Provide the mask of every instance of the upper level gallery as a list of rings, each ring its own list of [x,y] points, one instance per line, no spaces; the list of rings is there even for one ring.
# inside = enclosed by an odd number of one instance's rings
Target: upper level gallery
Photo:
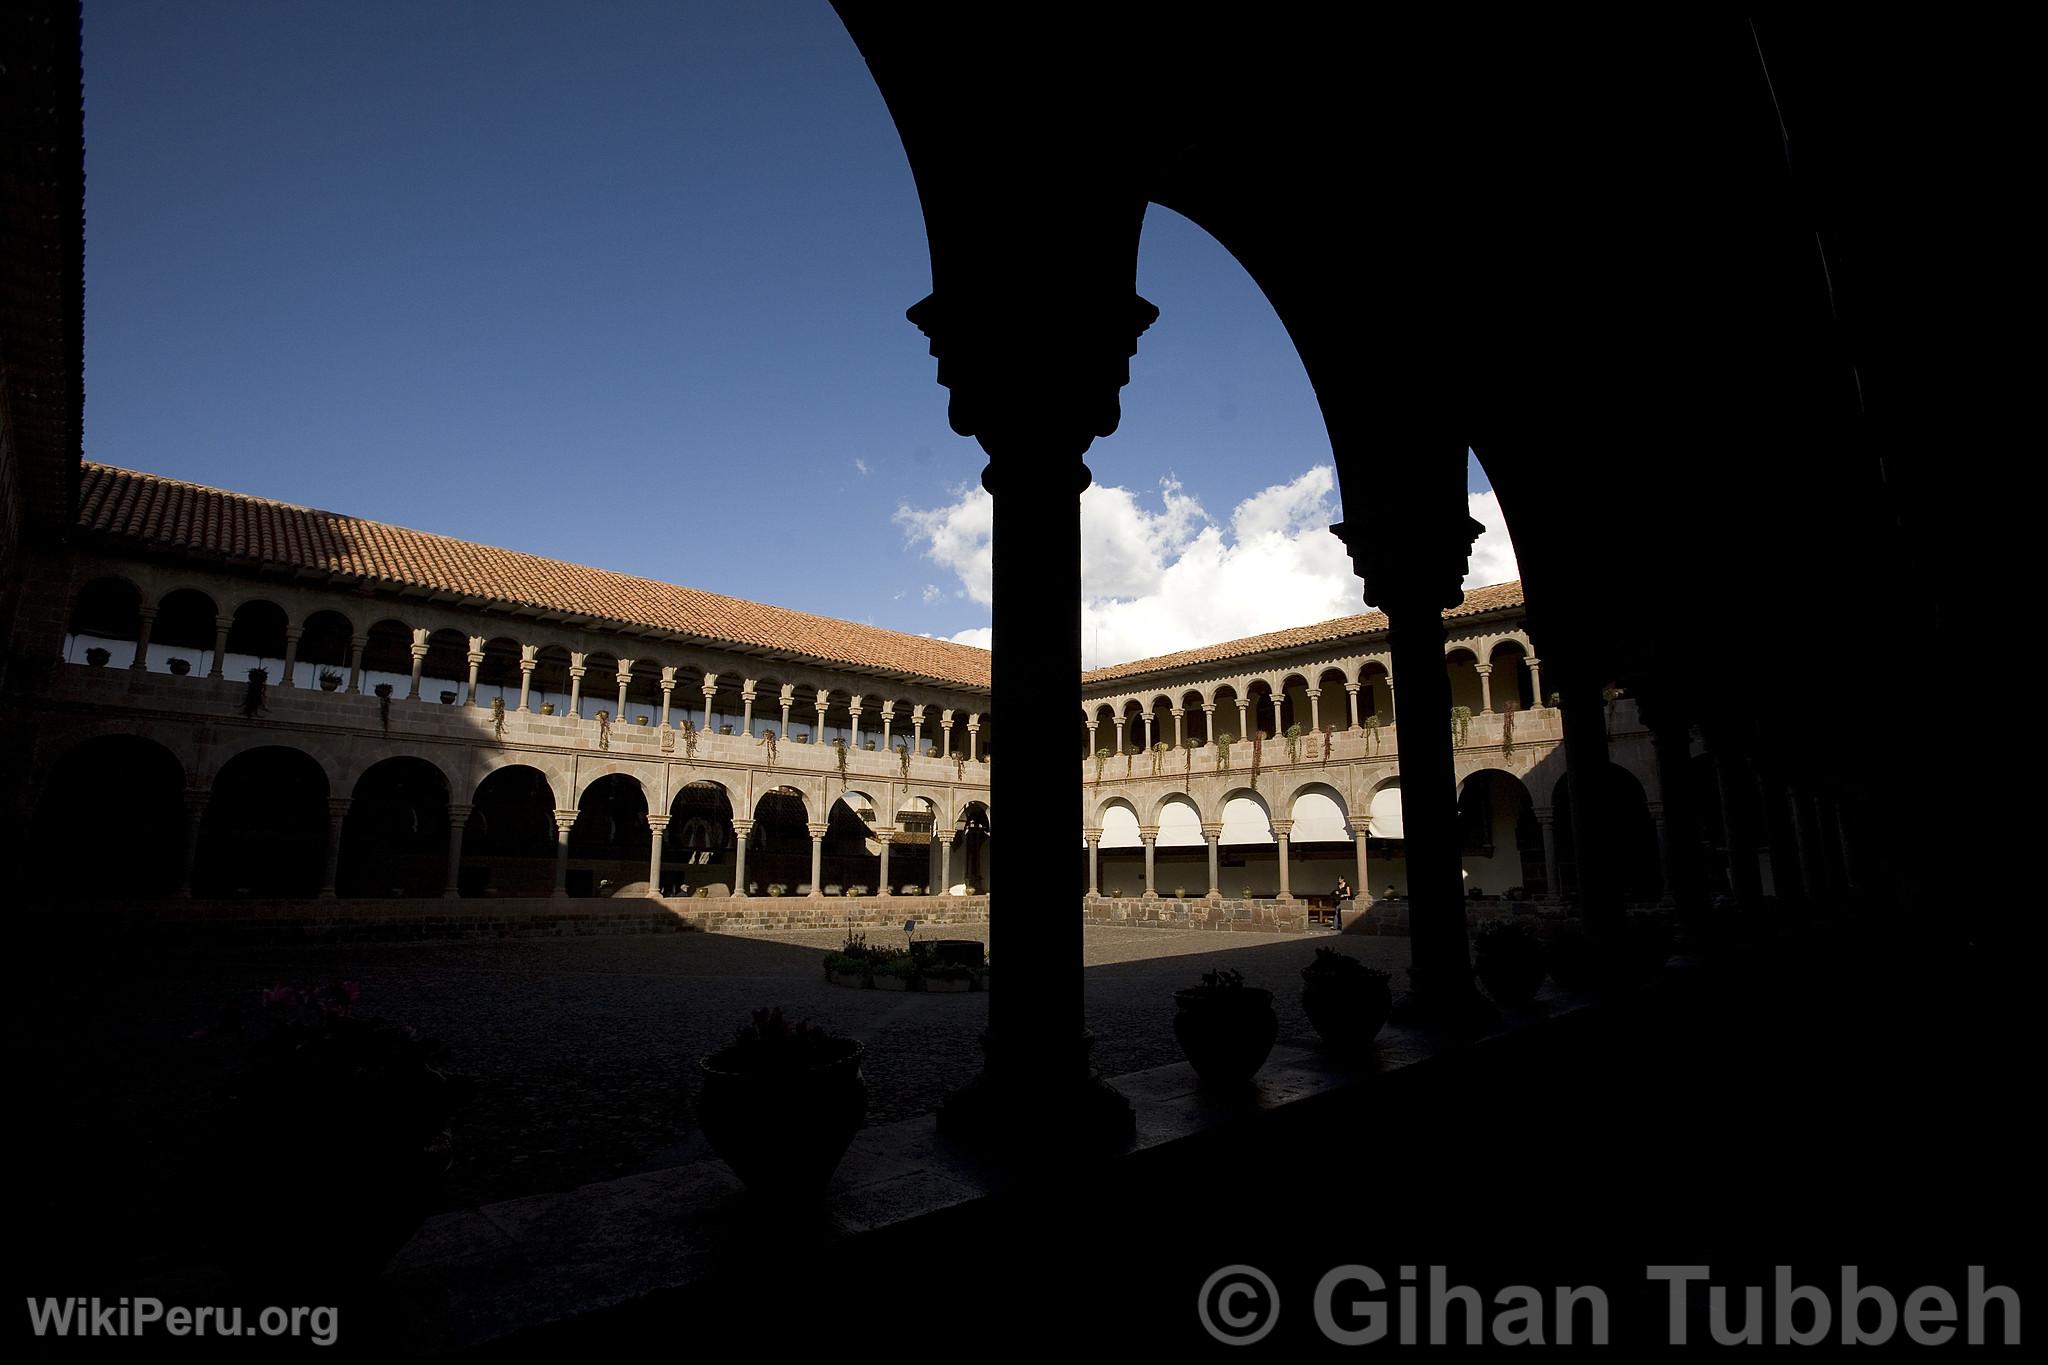
[[[360,711],[431,729],[584,743],[583,731],[604,727],[621,745],[751,752],[769,739],[785,752],[814,744],[821,762],[900,771],[905,763],[976,764],[990,753],[988,652],[88,462],[62,632],[61,658],[91,676],[50,689],[117,705],[123,695],[158,706],[181,699],[203,711],[238,704],[259,669],[271,704],[314,719],[326,705],[338,723]]]

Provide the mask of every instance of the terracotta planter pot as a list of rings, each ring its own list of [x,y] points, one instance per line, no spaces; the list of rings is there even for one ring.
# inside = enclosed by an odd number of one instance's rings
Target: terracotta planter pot
[[[731,1048],[709,1055],[698,1063],[705,1083],[697,1106],[703,1131],[713,1148],[757,1195],[781,1199],[810,1199],[820,1195],[864,1118],[867,1092],[862,1072],[863,1046],[855,1040],[834,1040],[835,1057],[819,1065],[796,1071],[757,1072],[736,1069]]]
[[[1304,1010],[1320,1036],[1335,1049],[1342,1051],[1360,1051],[1369,1047],[1385,1024],[1393,1004],[1390,983],[1380,975],[1337,978],[1306,976],[1302,999]]]
[[[1174,1020],[1174,1033],[1191,1065],[1206,1083],[1223,1087],[1245,1086],[1268,1057],[1278,1034],[1278,1020],[1271,1003],[1271,992],[1261,988],[1243,987],[1233,990],[1184,989],[1174,992],[1178,1008]]]

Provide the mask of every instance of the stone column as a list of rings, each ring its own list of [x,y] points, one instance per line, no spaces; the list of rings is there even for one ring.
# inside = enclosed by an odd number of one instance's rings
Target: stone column
[[[1205,733],[1207,742],[1212,745],[1215,743],[1216,735],[1214,718],[1217,706],[1212,702],[1205,702],[1202,708],[1205,718]]]
[[[617,693],[616,707],[614,711],[615,721],[621,725],[627,724],[626,708],[633,660],[621,659],[618,663],[616,671]]]
[[[207,676],[217,679],[224,678],[224,664],[228,632],[232,623],[231,618],[224,616],[217,616],[212,659]]]
[[[206,809],[210,798],[210,791],[196,788],[185,790],[182,798],[185,815],[184,838],[181,853],[181,865],[177,896],[183,899],[191,899],[197,853]],[[328,882],[330,889],[332,880],[330,875]]]
[[[938,894],[950,894],[951,881],[950,876],[950,849],[955,837],[951,831],[935,833],[935,838],[939,846],[940,862],[940,878]]]
[[[1348,822],[1354,835],[1356,867],[1355,899],[1366,904],[1371,903],[1372,897],[1368,857],[1368,843],[1370,819],[1354,817]]]
[[[573,662],[569,669],[571,688],[568,713],[570,717],[581,719],[582,682],[587,670],[580,660],[583,656],[572,654],[572,658],[579,662]]]
[[[478,694],[480,667],[485,658],[484,649],[485,640],[481,637],[471,637],[466,659],[468,667],[465,706],[472,709],[478,706]]]
[[[830,827],[824,822],[810,822],[807,827],[811,840],[810,898],[823,898],[822,881],[822,853],[824,837]]]
[[[1144,851],[1144,887],[1142,899],[1157,899],[1155,875],[1155,862],[1156,842],[1159,832],[1157,826],[1146,826],[1139,829]]]
[[[1362,729],[1359,700],[1362,684],[1355,682],[1345,683],[1350,717],[1350,730],[1357,731]]]
[[[753,819],[736,819],[732,821],[735,838],[735,867],[732,894],[737,897],[744,897],[749,894],[746,889],[746,857],[748,837],[754,824]]]
[[[670,723],[673,695],[676,683],[674,667],[662,667],[659,686],[661,696],[658,725],[663,730],[670,728]]]
[[[707,735],[712,733],[712,718],[715,693],[715,675],[706,675],[706,680],[702,687],[703,715],[701,730]]]
[[[941,728],[942,732],[941,754],[946,757],[951,757],[953,749],[954,713],[951,709],[947,709],[942,712]]]
[[[881,751],[886,752],[892,748],[891,735],[894,713],[894,702],[890,701],[883,704],[880,711],[882,722],[882,734],[880,746]]]
[[[1241,741],[1249,739],[1249,722],[1248,715],[1249,699],[1240,697],[1236,702],[1239,720],[1239,728],[1236,738]]]
[[[889,896],[889,857],[893,834],[891,830],[880,830],[875,833],[880,846],[877,895],[885,897]]]
[[[1390,671],[1386,679],[1387,700],[1389,719],[1389,724],[1397,724],[1399,719],[1396,707],[1394,681]]]
[[[753,710],[757,694],[753,680],[746,680],[741,692],[743,707],[742,733],[751,736],[753,732],[751,727]]]
[[[1441,612],[1460,603],[1471,543],[1484,528],[1469,516],[1464,486],[1467,457],[1464,441],[1429,436],[1385,474],[1385,487],[1376,481],[1373,499],[1357,498],[1362,515],[1330,529],[1345,543],[1365,585],[1364,598],[1388,617],[1389,675],[1407,678],[1421,724],[1401,734],[1398,755],[1410,904],[1413,1008],[1458,1019],[1478,1011],[1469,958],[1448,673],[1444,663],[1448,635]]]
[[[1143,752],[1150,752],[1154,744],[1153,731],[1153,715],[1149,710],[1142,714],[1143,734]]]
[[[980,727],[980,719],[978,713],[969,715],[966,726],[968,737],[968,761],[974,761],[978,760],[978,734]]]
[[[913,756],[922,756],[923,747],[922,740],[922,730],[925,708],[921,705],[913,705],[912,710],[913,735],[912,752]]]
[[[363,677],[362,658],[367,642],[366,636],[352,635],[350,643],[349,676],[346,692],[356,695],[363,695]]]
[[[411,667],[408,700],[420,700],[421,690],[424,661],[429,651],[427,640],[428,632],[423,629],[415,629],[413,633],[413,640],[410,647]]]
[[[1212,901],[1221,900],[1220,879],[1220,836],[1222,828],[1220,824],[1206,823],[1201,826],[1207,847],[1208,875],[1208,888],[1205,898]]]
[[[1277,898],[1280,902],[1290,902],[1294,899],[1291,894],[1290,879],[1289,837],[1292,824],[1292,820],[1275,820],[1270,823],[1275,834],[1278,864],[1279,888]]]
[[[448,808],[449,822],[449,836],[446,873],[442,895],[444,899],[456,899],[460,898],[459,879],[463,837],[472,808],[469,804],[451,803]]]
[[[788,739],[789,723],[789,718],[793,700],[793,696],[790,690],[785,687],[779,699],[780,729],[779,738]]]
[[[576,822],[578,813],[574,810],[557,808],[554,813],[557,835],[555,884],[552,893],[553,898],[564,898],[568,897],[567,882],[571,831]]]
[[[1676,904],[1676,880],[1675,843],[1667,822],[1665,804],[1661,801],[1650,801],[1645,804],[1653,822],[1660,860],[1660,866],[1665,888],[1658,904],[1673,908]]]
[[[1175,731],[1174,749],[1184,748],[1186,743],[1185,730],[1185,708],[1181,706],[1174,706],[1171,711]]]
[[[140,621],[135,655],[129,668],[138,672],[147,671],[147,656],[153,630],[153,624],[157,614],[157,607],[144,605],[139,610]]]
[[[1562,899],[1563,891],[1559,877],[1554,808],[1547,806],[1534,807],[1534,814],[1539,824],[1542,838],[1546,885],[1546,897],[1553,900]]]
[[[1526,664],[1530,671],[1532,685],[1531,690],[1534,698],[1533,705],[1537,707],[1547,706],[1547,700],[1541,688],[1540,671],[1540,660],[1532,655],[1525,659]]]
[[[1475,665],[1480,684],[1482,705],[1480,714],[1492,714],[1491,685],[1490,681],[1492,670],[1491,662],[1482,662]]]
[[[285,636],[286,646],[281,673],[280,684],[283,688],[293,689],[297,688],[296,677],[297,653],[302,634],[301,628],[294,627],[286,629]]]
[[[1574,844],[1578,905],[1588,931],[1607,932],[1617,927],[1623,915],[1623,889],[1618,880],[1619,852],[1610,845],[1611,833],[1606,817],[1611,779],[1604,699],[1599,685],[1567,672],[1559,689],[1567,773],[1571,779],[1567,789]]]
[[[1321,729],[1319,704],[1320,705],[1321,688],[1310,689],[1306,694],[1310,703],[1311,713],[1311,724],[1309,728],[1312,733],[1320,733]]]
[[[649,814],[646,818],[651,834],[649,874],[650,897],[659,898],[663,895],[663,860],[665,833],[670,821],[670,816]]]
[[[829,691],[819,689],[814,700],[816,718],[812,743],[821,744],[825,743],[829,697]]]
[[[337,895],[338,866],[346,814],[350,805],[350,798],[330,798],[328,802],[329,826],[324,852],[323,876],[317,899],[328,900],[335,899]]]
[[[1088,881],[1087,898],[1092,899],[1099,899],[1099,848],[1101,835],[1099,830],[1084,830],[1084,840],[1087,849],[1088,869]]]
[[[851,751],[860,751],[862,742],[861,729],[861,720],[864,708],[862,695],[855,695],[850,699],[848,709],[850,725],[850,738],[848,746]],[[970,738],[970,750],[973,742]]]
[[[1091,720],[1086,724],[1089,736],[1089,746],[1088,759],[1092,761],[1098,751],[1099,737],[1099,720]]]
[[[534,646],[521,646],[521,655],[519,665],[521,677],[518,710],[523,713],[530,711],[532,677],[537,665],[536,650]]]

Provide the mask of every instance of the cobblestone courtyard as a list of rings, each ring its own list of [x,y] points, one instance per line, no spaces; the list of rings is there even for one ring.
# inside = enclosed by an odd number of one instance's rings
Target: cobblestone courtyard
[[[475,1080],[476,1097],[459,1119],[457,1161],[445,1188],[447,1206],[472,1205],[675,1164],[707,1153],[694,1125],[695,1059],[725,1043],[754,1007],[772,1004],[866,1042],[871,1122],[888,1122],[935,1109],[947,1090],[974,1075],[989,996],[843,989],[824,982],[820,957],[843,938],[842,930],[747,936],[711,934],[115,951],[31,977],[18,994],[9,1050],[30,1094],[59,1100],[45,1109],[51,1161],[107,1183],[108,1221],[136,1229],[176,1223],[177,1174],[189,1152],[190,1117],[208,1085],[187,1038],[237,995],[248,1002],[273,982],[360,981],[360,1011],[405,1023],[447,1042],[453,1068]],[[1171,992],[1213,966],[1233,966],[1275,993],[1283,1040],[1314,1036],[1299,1008],[1297,972],[1319,946],[1335,946],[1405,977],[1407,939],[1316,934],[1278,935],[1087,926],[1087,1000],[1098,1066],[1107,1076],[1178,1061]],[[78,1047],[51,1048],[50,1028],[77,1035]],[[901,933],[869,931],[876,943]]]

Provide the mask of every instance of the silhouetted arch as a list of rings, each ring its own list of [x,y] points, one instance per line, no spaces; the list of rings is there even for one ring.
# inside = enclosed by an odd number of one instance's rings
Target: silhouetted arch
[[[181,797],[187,777],[179,760],[159,743],[139,736],[107,735],[83,741],[67,751],[47,770],[33,828],[34,862],[19,870],[24,884],[56,899],[146,898],[164,896],[178,889],[184,845],[185,817]]]
[[[141,626],[141,593],[134,583],[121,576],[104,576],[86,583],[74,598],[68,625],[64,658],[69,662],[87,662],[88,649],[107,648],[111,667],[125,667],[132,661]]]
[[[450,792],[441,770],[422,758],[400,755],[374,763],[357,779],[343,825],[336,884],[338,893],[346,897],[438,897],[445,888]]]
[[[328,780],[320,763],[300,749],[269,744],[248,749],[227,760],[213,780],[200,835],[195,877],[196,894],[217,896],[306,897],[316,893],[323,878],[329,829]]]

